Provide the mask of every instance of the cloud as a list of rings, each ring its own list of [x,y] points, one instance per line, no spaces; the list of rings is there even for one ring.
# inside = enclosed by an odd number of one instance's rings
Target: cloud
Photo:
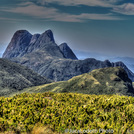
[[[77,15],[66,13],[60,12],[58,9],[54,8],[50,8],[43,6],[36,5],[35,3],[29,2],[25,2],[27,3],[22,3],[17,6],[19,7],[12,8],[14,7],[10,8],[6,8],[2,9],[2,11],[6,11],[7,12],[21,14],[25,15],[38,19],[54,21],[58,21],[71,22],[83,22],[89,20],[119,20],[121,19],[117,17],[112,14],[108,13],[110,14],[96,14],[84,13]]]
[[[117,7],[113,8],[113,11],[119,13],[126,15],[134,15],[134,4],[132,3],[126,3]]]
[[[32,16],[42,18],[47,18],[48,16],[49,20],[55,13],[56,11],[57,13],[57,9],[44,7],[35,5],[34,3],[30,2],[25,2],[27,3],[22,3],[18,5],[20,6],[13,8],[6,8],[1,10],[4,11],[5,11],[13,13],[24,14],[30,16]]]
[[[68,19],[72,20],[74,18],[80,21],[89,20],[119,20],[119,18],[118,17],[114,17],[111,13],[107,14],[93,14],[83,13],[79,15],[70,15],[66,16],[66,19]]]
[[[17,21],[30,21],[28,19],[26,20],[27,19],[23,20],[25,19],[20,19],[12,18],[0,17],[0,20],[3,21],[9,21],[13,23],[15,23]]]
[[[114,5],[112,4],[115,4],[119,2],[120,1],[122,0],[38,0],[38,4],[39,3],[43,5],[46,5],[50,3],[56,3],[60,5],[69,6],[79,6],[80,5],[93,6],[108,7],[113,7]]]

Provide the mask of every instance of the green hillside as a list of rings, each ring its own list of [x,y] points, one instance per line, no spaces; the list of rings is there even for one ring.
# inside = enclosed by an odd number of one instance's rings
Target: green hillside
[[[10,60],[0,58],[0,96],[9,95],[11,93],[16,93],[18,91],[22,90],[22,89],[43,84],[49,83],[52,82],[51,80],[47,79],[46,78],[39,75],[26,67],[23,66],[13,62],[9,61]]]
[[[132,134],[131,131],[134,130],[134,98],[125,96],[113,95],[89,95],[73,93],[53,93],[48,92],[44,93],[32,94],[25,93],[8,98],[2,97],[0,99],[0,131],[4,133],[5,132],[12,134],[15,133],[20,133],[43,134],[48,134],[65,133],[69,128],[69,132],[72,130],[78,130],[85,131],[83,130],[90,131],[94,131],[98,134],[100,129],[103,129],[103,134],[104,134],[104,131],[108,131],[113,132],[113,130],[115,134]]]
[[[97,94],[95,95],[104,94],[116,94],[129,95],[134,96],[134,91],[131,80],[128,77],[125,71],[120,67],[112,67],[108,68],[105,68],[93,70],[92,72],[83,74],[78,76],[76,76],[71,79],[67,81],[64,81],[52,83],[34,87],[28,88],[25,89],[18,93],[28,92],[31,93],[36,93],[41,92],[41,93],[49,91],[54,92],[72,92],[76,93],[93,94]]]

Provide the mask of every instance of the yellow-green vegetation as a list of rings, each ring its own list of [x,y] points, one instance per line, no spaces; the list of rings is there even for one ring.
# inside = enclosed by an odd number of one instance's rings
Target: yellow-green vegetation
[[[39,133],[40,130],[44,134],[49,133],[64,133],[66,129],[79,130],[81,129],[92,130],[94,129],[99,130],[100,128],[106,130],[114,130],[114,134],[124,134],[134,129],[134,98],[125,96],[113,95],[90,95],[74,93],[57,93],[48,92],[44,93],[35,93],[31,94],[27,93],[20,94],[12,97],[6,97],[8,98],[2,97],[0,99],[0,132],[8,131],[6,132],[25,133]],[[39,130],[37,128],[41,129]]]

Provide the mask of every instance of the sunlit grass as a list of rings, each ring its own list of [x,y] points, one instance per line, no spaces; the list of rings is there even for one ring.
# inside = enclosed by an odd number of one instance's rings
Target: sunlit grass
[[[51,133],[64,133],[66,129],[78,130],[83,129],[88,129],[92,130],[95,129],[99,130],[100,128],[105,130],[112,129],[114,130],[114,133],[125,133],[129,130],[134,130],[134,98],[125,96],[113,95],[91,95],[72,93],[57,93],[48,92],[44,93],[32,94],[25,93],[17,95],[16,96],[7,98],[3,97],[0,98],[0,130],[3,134],[4,132],[17,133],[17,132],[24,133],[33,133],[31,134],[40,133]]]

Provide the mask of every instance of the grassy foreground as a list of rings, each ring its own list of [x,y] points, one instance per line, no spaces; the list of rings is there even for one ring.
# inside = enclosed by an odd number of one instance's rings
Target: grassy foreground
[[[106,132],[112,133],[113,130],[115,134],[123,134],[128,133],[130,134],[134,132],[134,98],[125,96],[113,95],[91,95],[72,93],[55,93],[47,92],[45,93],[31,94],[25,93],[17,95],[13,97],[6,97],[8,98],[2,97],[0,99],[0,132],[5,132],[13,134],[14,133],[21,133],[44,134],[50,134],[65,133],[66,129],[74,130],[81,130],[83,133],[85,129],[89,133],[95,131],[99,134],[99,129],[103,129],[103,133],[108,133]]]

